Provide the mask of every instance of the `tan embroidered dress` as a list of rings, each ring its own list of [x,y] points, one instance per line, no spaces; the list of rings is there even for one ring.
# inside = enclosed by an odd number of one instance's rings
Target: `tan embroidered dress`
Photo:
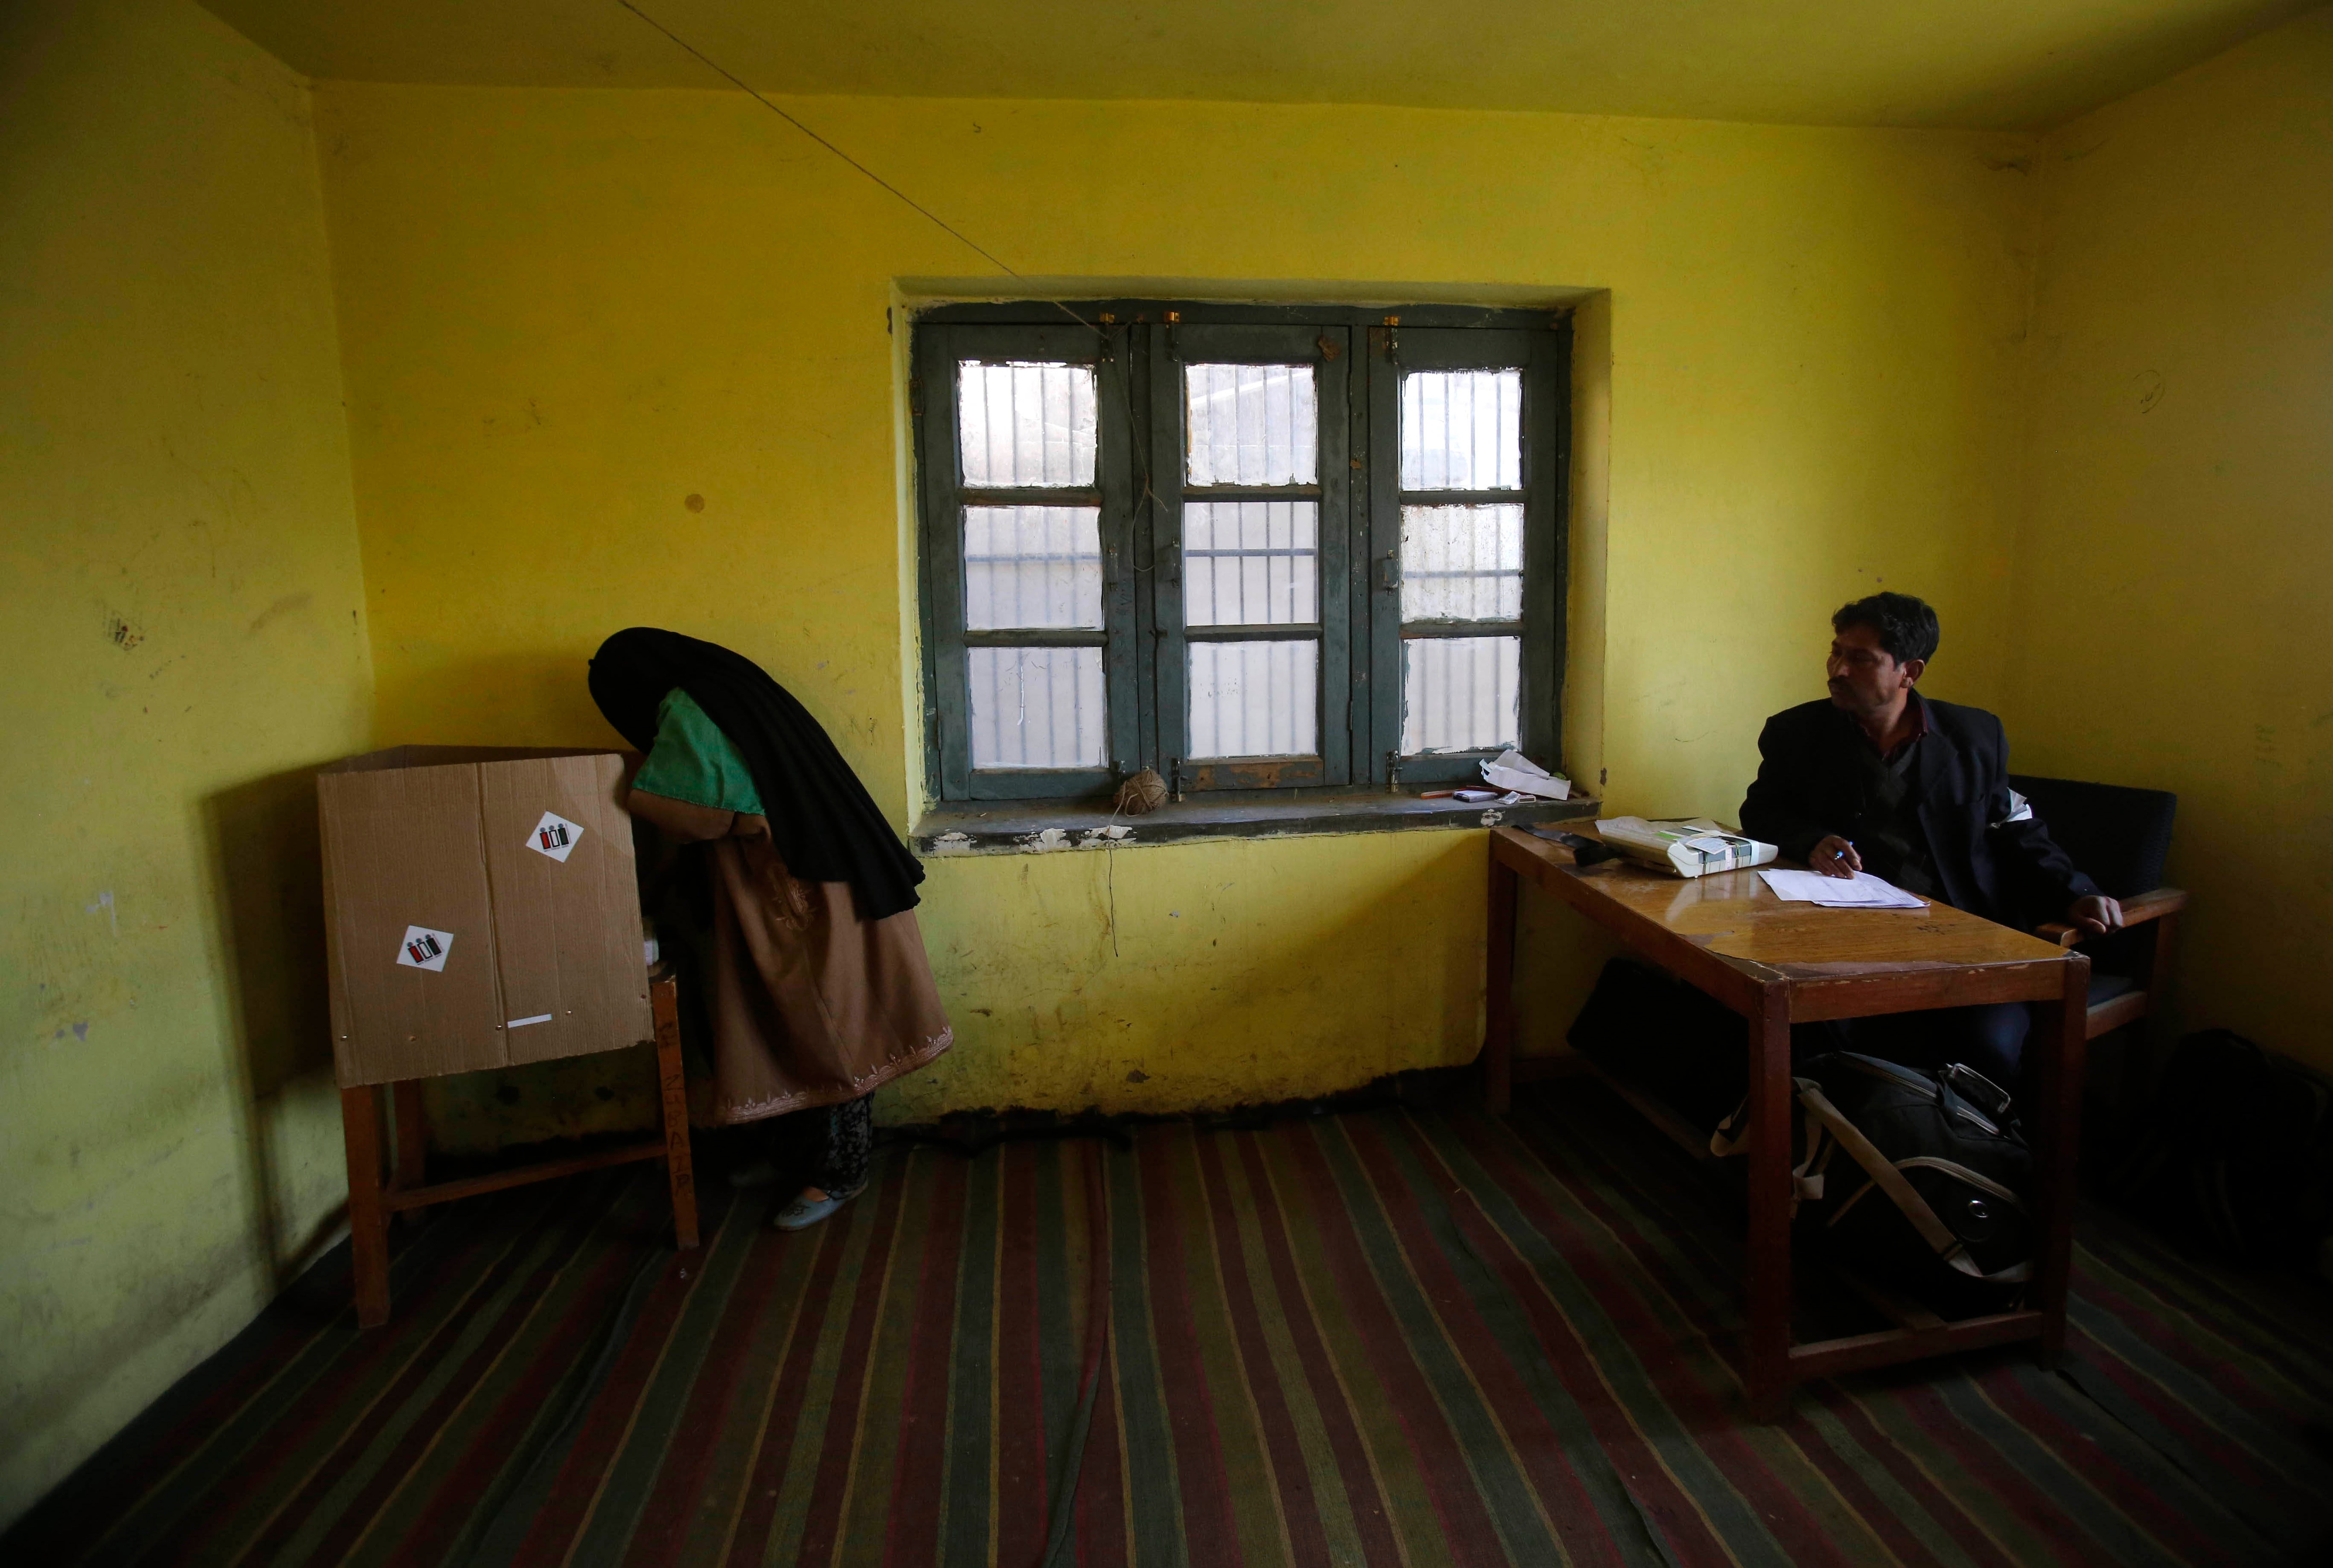
[[[690,1084],[691,1119],[702,1124],[729,1124],[857,1098],[945,1053],[953,1041],[912,908],[872,922],[859,917],[851,883],[799,881],[776,849],[752,775],[735,747],[686,693],[675,687],[658,705],[657,740],[630,783],[629,810],[656,827],[670,850],[698,844],[709,860],[710,931],[699,934],[697,973],[711,1071]]]

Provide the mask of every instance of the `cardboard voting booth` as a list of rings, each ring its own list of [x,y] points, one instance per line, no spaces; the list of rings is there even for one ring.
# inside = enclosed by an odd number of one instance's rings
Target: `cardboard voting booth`
[[[629,818],[619,802],[627,761],[614,751],[408,746],[346,759],[321,770],[318,779],[329,951],[331,1013],[340,1084],[376,1085],[618,1049],[648,1040],[654,1034]]]
[[[641,1160],[666,1162],[677,1245],[685,1251],[698,1242],[675,979],[648,973],[629,817],[619,803],[628,759],[606,751],[405,747],[341,760],[318,772],[331,1009],[349,1172],[352,1297],[360,1327],[379,1327],[389,1318],[389,1219],[496,1190]],[[664,1123],[658,1136],[431,1184],[421,1078],[617,1049],[653,1040]],[[394,1171],[384,1171],[383,1104],[393,1107]]]

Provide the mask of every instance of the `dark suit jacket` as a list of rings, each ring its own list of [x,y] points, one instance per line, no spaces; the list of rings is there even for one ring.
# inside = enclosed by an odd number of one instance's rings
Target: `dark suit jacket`
[[[1918,817],[1948,904],[2020,928],[2059,919],[2073,900],[2099,891],[2055,843],[2038,817],[2012,822],[2003,728],[1997,717],[1983,710],[1915,697],[1925,703],[1932,730],[1916,743],[1913,781]],[[1825,699],[1779,712],[1768,721],[1760,738],[1761,767],[1740,812],[1740,827],[1752,837],[1777,845],[1784,856],[1803,860],[1820,838],[1834,834],[1853,841],[1866,817],[1863,777],[1855,748],[1869,745],[1853,720]]]

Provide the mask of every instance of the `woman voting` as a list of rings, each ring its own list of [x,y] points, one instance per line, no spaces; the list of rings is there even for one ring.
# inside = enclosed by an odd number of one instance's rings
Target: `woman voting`
[[[811,1180],[771,1220],[783,1230],[816,1225],[864,1188],[872,1144],[869,1096],[876,1087],[933,1060],[953,1044],[913,911],[923,874],[817,721],[761,668],[732,650],[668,631],[634,627],[609,637],[590,664],[590,690],[607,720],[646,756],[630,784],[628,809],[663,840],[642,862],[660,937],[690,969],[706,1070],[689,1083],[692,1123],[725,1127],[802,1112],[810,1125]],[[771,1165],[752,1161],[732,1181],[772,1180]]]

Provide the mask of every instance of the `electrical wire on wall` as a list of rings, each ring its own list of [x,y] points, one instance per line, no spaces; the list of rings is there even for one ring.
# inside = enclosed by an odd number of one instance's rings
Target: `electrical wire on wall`
[[[1027,278],[996,253],[944,219],[658,20],[629,0],[617,0],[617,4],[668,39],[671,43],[753,99],[823,149],[1013,280],[1025,283]],[[1109,333],[1099,325],[1086,320],[1059,297],[1034,301],[1052,305],[1073,323],[1099,338],[1104,359],[1112,357]],[[1138,456],[1142,502],[1146,513],[1156,502],[1147,462]],[[1134,411],[1124,375],[1116,378],[1128,429],[1134,428]],[[1138,573],[1153,569],[1138,562]]]

